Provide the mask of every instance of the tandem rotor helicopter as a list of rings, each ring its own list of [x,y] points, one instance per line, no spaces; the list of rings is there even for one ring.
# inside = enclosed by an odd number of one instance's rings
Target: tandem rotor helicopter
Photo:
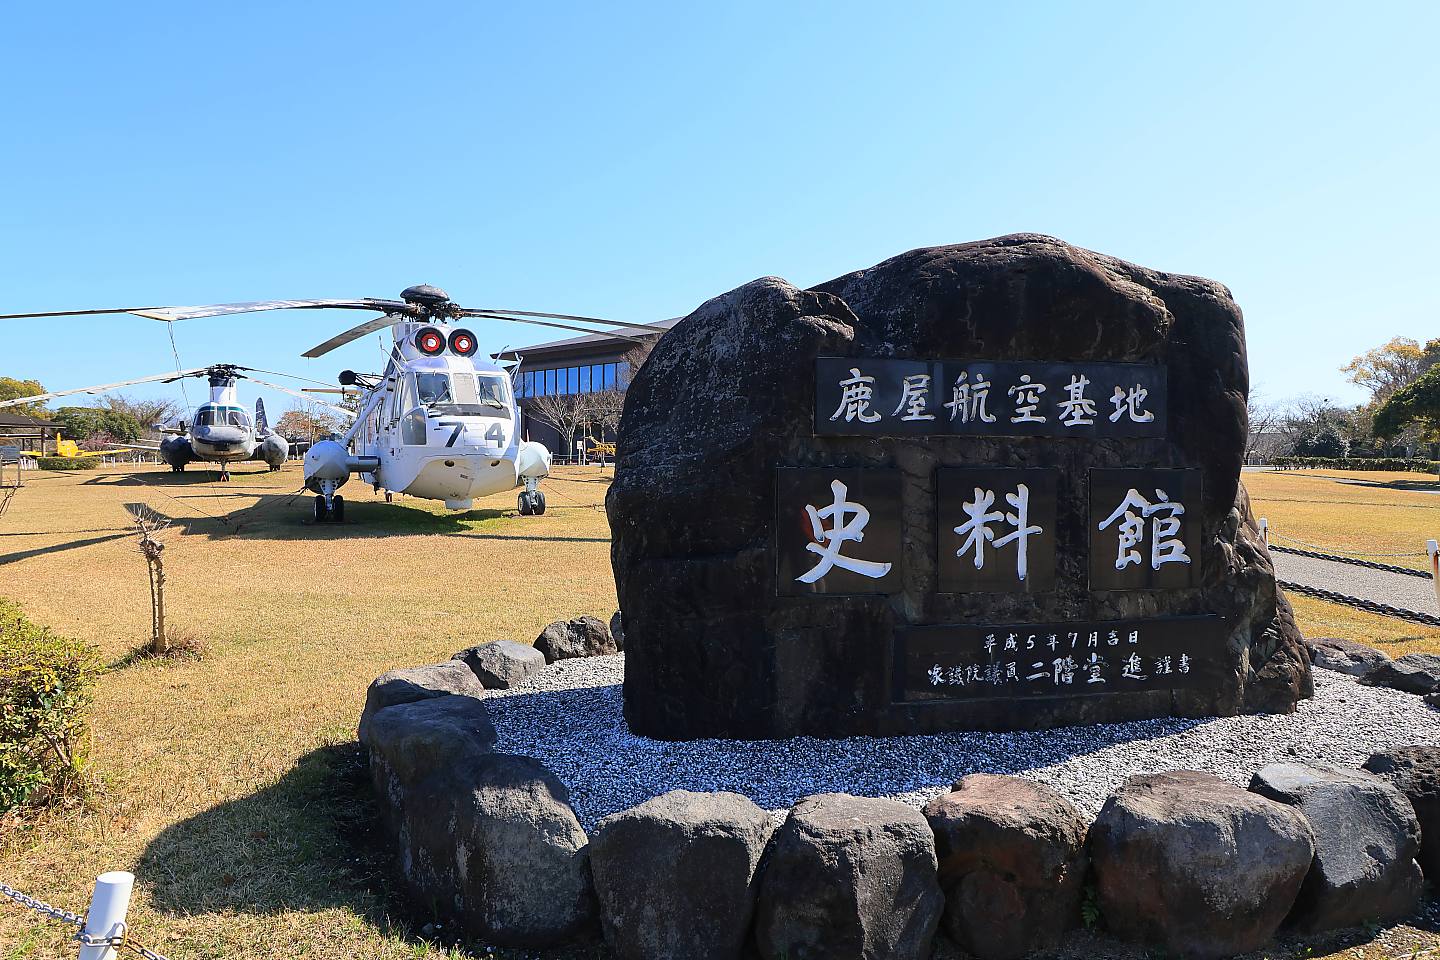
[[[544,514],[546,503],[538,482],[550,473],[552,453],[541,443],[520,439],[519,413],[509,372],[478,354],[475,333],[455,323],[463,319],[506,320],[594,334],[602,331],[626,339],[639,339],[606,327],[660,335],[665,327],[571,315],[460,306],[438,287],[419,285],[406,288],[397,300],[369,298],[353,300],[278,300],[196,306],[114,308],[0,315],[0,320],[125,313],[166,322],[285,309],[348,309],[379,313],[303,353],[314,359],[369,334],[391,327],[394,342],[382,373],[341,372],[338,383],[361,391],[353,425],[345,434],[313,443],[304,458],[304,485],[315,494],[314,516],[317,523],[344,519],[344,499],[337,492],[354,474],[378,490],[442,501],[449,510],[468,510],[475,499],[522,486],[517,503],[522,515]]]
[[[206,377],[211,393],[210,400],[198,407],[191,422],[180,421],[177,427],[155,424],[152,429],[168,436],[157,444],[123,443],[115,445],[127,449],[155,452],[176,472],[182,472],[189,463],[199,461],[219,464],[220,480],[229,481],[229,464],[239,461],[265,461],[272,472],[279,470],[289,457],[290,447],[288,440],[270,429],[262,399],[257,397],[253,421],[237,400],[236,381],[243,379],[304,399],[351,419],[356,416],[351,410],[311,400],[306,394],[250,375],[252,368],[229,364],[217,364],[210,367],[179,371],[106,384],[53,392],[1,402],[0,407],[46,402],[55,398],[85,393],[101,393],[112,389],[149,382],[170,383],[193,377]],[[258,371],[280,376],[291,376],[268,371]]]

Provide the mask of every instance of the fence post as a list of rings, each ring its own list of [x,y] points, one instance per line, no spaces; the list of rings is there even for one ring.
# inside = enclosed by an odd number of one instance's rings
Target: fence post
[[[1440,606],[1440,543],[1434,538],[1427,541],[1426,547],[1431,563],[1432,583],[1435,589],[1437,598],[1437,606]]]
[[[1269,542],[1268,537],[1268,519],[1264,517],[1260,517],[1258,522],[1259,532],[1263,543],[1264,543],[1268,546]]]
[[[122,932],[135,879],[132,873],[120,871],[102,873],[97,879],[83,932],[87,937],[104,938],[115,936]],[[115,960],[119,952],[108,946],[82,946],[79,952],[79,960]]]

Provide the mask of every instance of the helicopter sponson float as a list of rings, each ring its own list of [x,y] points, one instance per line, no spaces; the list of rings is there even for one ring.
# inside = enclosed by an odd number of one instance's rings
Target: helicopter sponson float
[[[128,313],[165,322],[282,309],[347,309],[380,313],[302,354],[312,359],[389,326],[395,340],[381,374],[343,373],[340,384],[362,390],[354,423],[347,432],[314,443],[304,458],[305,486],[315,494],[316,521],[342,521],[345,503],[337,491],[355,475],[379,490],[441,501],[451,510],[468,510],[476,499],[519,487],[518,506],[522,514],[543,514],[546,504],[538,483],[551,472],[551,452],[541,443],[521,440],[519,415],[510,375],[502,367],[479,355],[476,334],[458,323],[466,319],[504,320],[635,340],[635,334],[614,331],[615,327],[659,335],[664,327],[572,315],[459,306],[440,288],[422,284],[404,289],[399,300],[276,300],[188,307],[144,307],[0,315],[0,319],[115,313]]]

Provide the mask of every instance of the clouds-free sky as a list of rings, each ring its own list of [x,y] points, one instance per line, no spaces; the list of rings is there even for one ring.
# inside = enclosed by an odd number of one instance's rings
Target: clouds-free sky
[[[1309,393],[1349,403],[1363,397],[1337,369],[1350,357],[1393,336],[1440,337],[1440,255],[1439,6],[1432,4],[853,3],[597,4],[388,3],[106,4],[78,3],[11,6],[0,39],[5,108],[0,147],[0,311],[304,297],[393,296],[410,283],[433,282],[468,304],[589,314],[642,321],[685,314],[706,298],[767,273],[807,286],[913,247],[1034,230],[1157,268],[1213,277],[1229,285],[1246,313],[1254,381],[1271,400]],[[163,325],[138,318],[110,317],[0,327],[0,375],[37,377],[53,390],[163,371],[174,365]],[[339,368],[380,365],[373,337],[317,362],[298,354],[354,321],[351,314],[288,313],[175,325],[180,357],[187,367],[224,360],[331,380]],[[478,330],[489,349],[550,339],[548,331],[496,325]]]

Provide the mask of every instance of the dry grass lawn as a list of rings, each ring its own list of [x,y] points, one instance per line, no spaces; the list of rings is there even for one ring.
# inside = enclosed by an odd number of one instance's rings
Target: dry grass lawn
[[[498,637],[530,641],[549,620],[585,614],[608,617],[615,607],[600,470],[564,469],[547,485],[550,509],[542,518],[519,518],[512,495],[497,497],[465,515],[445,515],[436,504],[404,499],[388,505],[364,487],[346,486],[349,523],[342,529],[311,526],[297,464],[271,475],[248,465],[224,486],[205,474],[107,468],[96,473],[34,474],[0,522],[0,594],[20,602],[34,620],[96,643],[115,666],[100,684],[93,720],[95,793],[87,808],[52,812],[8,830],[0,841],[0,879],[59,905],[82,910],[95,874],[105,869],[133,869],[139,878],[131,925],[136,937],[175,959],[204,957],[427,958],[449,955],[392,920],[378,854],[368,842],[369,798],[352,742],[366,684],[384,670],[442,659],[464,646]],[[1246,474],[1257,508],[1283,535],[1356,550],[1403,552],[1440,533],[1440,497],[1410,489],[1347,484],[1332,474]],[[161,662],[131,659],[150,631],[145,568],[127,528],[126,502],[144,502],[175,519],[166,550],[171,625],[205,644],[204,659]],[[1357,636],[1393,649],[1440,649],[1439,633],[1297,597],[1297,610],[1307,631]],[[0,901],[0,959],[74,957],[59,927]],[[1358,937],[1333,956],[1380,958],[1438,947],[1434,935],[1406,928],[1377,939]],[[1428,478],[1381,474],[1346,479],[1429,483]],[[1271,956],[1320,956],[1303,948]]]
[[[1256,515],[1268,518],[1273,543],[1330,553],[1363,555],[1368,559],[1428,571],[1424,547],[1426,539],[1440,539],[1440,482],[1431,474],[1380,472],[1293,471],[1287,472],[1249,472],[1243,476]],[[1338,636],[1373,644],[1395,656],[1411,652],[1440,653],[1440,630],[1381,616],[1295,594],[1289,597],[1306,636]]]

